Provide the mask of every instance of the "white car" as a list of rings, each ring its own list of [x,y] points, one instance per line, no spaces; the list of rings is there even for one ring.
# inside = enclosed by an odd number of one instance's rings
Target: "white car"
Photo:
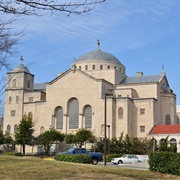
[[[110,161],[114,164],[122,164],[125,163],[123,164],[130,163],[138,163],[143,162],[146,160],[142,158],[141,158],[136,155],[131,154],[127,154],[121,157],[115,158],[114,158]]]

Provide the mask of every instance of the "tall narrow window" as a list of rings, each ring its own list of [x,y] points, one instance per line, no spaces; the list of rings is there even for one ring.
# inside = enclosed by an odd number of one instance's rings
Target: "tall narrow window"
[[[108,64],[107,69],[110,69],[110,66]]]
[[[68,108],[69,124],[69,129],[78,129],[79,125],[79,103],[77,99],[75,98],[73,98],[69,100],[68,104]]]
[[[16,96],[16,104],[20,103],[19,102],[19,96]]]
[[[86,65],[85,68],[85,70],[88,70],[88,65]]]
[[[100,70],[103,70],[103,65],[100,65]]]
[[[144,115],[145,113],[145,108],[140,108],[140,115]]]
[[[30,85],[30,80],[28,80],[27,83],[27,88],[31,88],[30,87],[31,83]]]
[[[10,95],[9,100],[9,104],[13,103],[12,102],[12,97]]]
[[[17,131],[18,125],[16,123],[14,126],[14,135]]]
[[[86,129],[91,128],[92,128],[92,109],[90,105],[88,105],[84,107],[84,111],[85,123],[85,127]]]
[[[45,129],[43,125],[40,129],[40,134],[43,134],[45,131]]]
[[[56,124],[56,129],[63,129],[63,111],[62,107],[57,107],[55,110]]]
[[[92,68],[92,70],[95,70],[95,65],[93,65]]]
[[[28,114],[28,118],[31,118],[32,120],[33,116],[32,112],[29,112]]]
[[[7,128],[7,133],[9,133],[9,135],[11,131],[11,127],[8,123]]]
[[[170,115],[168,114],[166,114],[165,121],[166,125],[170,125],[171,124]]]
[[[122,119],[123,117],[123,109],[124,108],[120,107],[118,109],[118,119]]]
[[[12,83],[12,87],[16,87],[16,79],[14,79]]]
[[[81,70],[81,66],[79,66],[79,70]]]
[[[145,126],[140,126],[140,132],[143,133],[145,132]]]

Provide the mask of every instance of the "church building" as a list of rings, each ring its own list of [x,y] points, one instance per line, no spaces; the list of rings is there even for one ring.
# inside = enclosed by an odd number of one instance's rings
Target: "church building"
[[[50,128],[54,128],[63,133],[72,133],[82,128],[91,130],[97,138],[104,137],[105,124],[107,128],[107,136],[111,138],[115,137],[119,138],[121,133],[127,134],[131,137],[136,137],[140,138],[147,137],[148,134],[155,125],[166,125],[177,124],[176,111],[176,96],[170,88],[164,69],[159,74],[146,76],[141,72],[137,72],[133,78],[126,75],[126,67],[113,55],[100,49],[100,44],[98,40],[97,50],[92,51],[85,54],[78,58],[67,71],[58,75],[49,82],[37,84],[33,82],[35,77],[22,62],[10,72],[7,73],[7,85],[5,95],[4,122],[3,131],[13,135],[17,130],[18,125],[24,114],[33,118],[35,132],[34,135],[39,135]]]

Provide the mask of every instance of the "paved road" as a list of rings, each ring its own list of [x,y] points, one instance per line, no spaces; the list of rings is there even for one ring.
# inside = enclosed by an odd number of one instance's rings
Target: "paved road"
[[[114,165],[113,163],[109,162],[108,163],[107,161],[106,166],[109,166],[119,168],[133,168],[137,169],[148,170],[149,168],[149,164],[147,162],[139,163],[125,164]],[[100,162],[96,165],[100,166],[104,166],[104,162]]]

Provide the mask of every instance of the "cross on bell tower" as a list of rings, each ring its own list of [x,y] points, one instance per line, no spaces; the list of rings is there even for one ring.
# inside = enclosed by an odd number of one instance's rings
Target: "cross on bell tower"
[[[21,56],[20,59],[20,64],[22,64],[23,58],[23,56]]]

